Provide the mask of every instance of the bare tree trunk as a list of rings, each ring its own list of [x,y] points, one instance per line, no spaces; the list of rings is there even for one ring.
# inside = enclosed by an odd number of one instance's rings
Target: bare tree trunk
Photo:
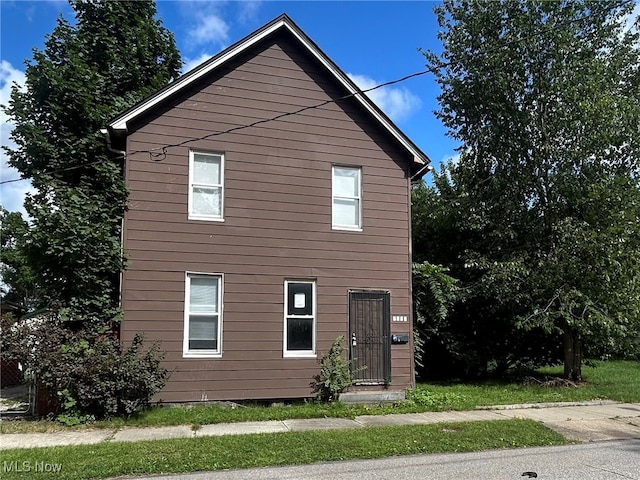
[[[582,343],[580,334],[571,328],[569,331],[564,332],[563,338],[564,352],[564,377],[573,381],[582,381],[582,373],[581,369],[582,365]]]

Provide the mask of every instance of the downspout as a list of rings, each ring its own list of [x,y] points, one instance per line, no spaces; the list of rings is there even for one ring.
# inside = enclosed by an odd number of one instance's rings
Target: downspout
[[[108,129],[100,129],[100,133],[104,135],[106,139],[107,149],[109,152],[117,154],[123,161],[123,177],[125,177],[126,167],[126,151],[113,148],[111,140],[111,135]],[[123,272],[122,269],[119,274],[118,297],[118,304],[121,311],[122,309]],[[123,246],[124,242],[124,214],[121,220],[121,237],[120,242],[121,258],[124,258],[124,250]],[[120,328],[118,328],[118,338],[120,338]]]

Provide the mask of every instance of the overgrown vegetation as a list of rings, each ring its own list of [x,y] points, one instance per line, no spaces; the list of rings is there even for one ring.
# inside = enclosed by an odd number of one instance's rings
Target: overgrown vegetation
[[[0,329],[2,337],[0,344],[4,357],[19,359],[28,371],[36,375],[39,390],[45,390],[60,414],[58,420],[68,425],[73,425],[115,415],[131,415],[149,406],[151,399],[165,384],[168,372],[161,364],[163,356],[156,344],[147,349],[143,348],[143,337],[137,334],[130,346],[124,348],[113,334],[106,334],[89,341],[80,333],[71,332],[60,320],[43,317],[15,323],[9,319],[3,319]]]
[[[340,393],[353,384],[353,360],[347,360],[345,355],[344,336],[339,336],[334,342],[327,353],[319,361],[321,368],[313,383],[313,391],[318,394],[319,399],[325,401],[333,401],[337,400]]]
[[[640,326],[640,110],[638,31],[628,28],[633,3],[621,0],[556,2],[489,2],[446,0],[436,8],[444,52],[425,54],[441,88],[439,116],[451,136],[460,142],[459,159],[443,166],[434,176],[434,186],[419,185],[413,192],[414,261],[420,265],[419,276],[429,266],[427,290],[439,306],[429,309],[426,321],[419,320],[417,333],[424,343],[423,374],[447,378],[504,375],[509,368],[564,363],[564,376],[579,382],[584,358],[638,355]],[[418,307],[425,309],[418,296]]]
[[[448,268],[426,262],[414,263],[412,272],[413,288],[413,300],[415,312],[414,321],[414,357],[417,374],[424,374],[429,369],[425,362],[424,352],[426,348],[433,348],[432,343],[426,344],[436,337],[443,347],[450,351],[458,352],[463,355],[465,350],[460,345],[450,344],[456,340],[446,332],[451,309],[459,295],[458,281],[450,276]]]
[[[149,395],[156,391],[165,374],[157,365],[155,351],[139,356],[140,340],[136,339],[131,347],[122,347],[114,336],[120,317],[118,293],[119,276],[125,264],[120,245],[121,223],[127,199],[122,155],[109,153],[104,136],[100,132],[110,119],[177,77],[182,64],[173,37],[155,17],[154,1],[90,1],[70,0],[76,19],[73,24],[61,17],[42,50],[36,50],[28,63],[22,88],[14,85],[5,111],[15,127],[10,136],[18,147],[7,150],[10,165],[18,170],[23,178],[30,179],[36,192],[26,197],[25,208],[31,218],[29,225],[3,213],[2,237],[9,226],[16,232],[10,243],[3,242],[2,259],[11,275],[8,295],[27,297],[34,286],[39,303],[51,313],[38,322],[38,330],[47,333],[39,342],[31,342],[33,362],[26,355],[24,345],[4,343],[3,354],[17,356],[38,377],[64,414],[65,420],[133,411],[149,401]],[[139,381],[134,376],[138,367],[142,376]]]

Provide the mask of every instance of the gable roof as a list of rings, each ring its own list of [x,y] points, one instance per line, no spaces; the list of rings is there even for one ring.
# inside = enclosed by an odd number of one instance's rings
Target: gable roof
[[[356,85],[285,13],[278,17],[241,40],[232,45],[202,64],[183,75],[176,80],[115,118],[108,125],[110,133],[126,134],[129,122],[148,112],[166,99],[179,92],[209,73],[258,43],[275,32],[284,29],[290,32],[301,45],[328,70],[331,75],[366,109],[375,120],[391,134],[406,151],[412,155],[415,168],[419,169],[421,173],[430,163],[429,157],[416,146]]]

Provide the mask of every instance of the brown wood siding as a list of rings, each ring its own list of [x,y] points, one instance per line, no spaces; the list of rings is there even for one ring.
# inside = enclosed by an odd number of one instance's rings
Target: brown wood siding
[[[348,335],[348,290],[371,289],[391,291],[391,315],[411,315],[410,280],[409,197],[406,154],[396,146],[393,139],[352,101],[339,101],[276,121],[166,149],[166,154],[154,157],[148,151],[200,137],[345,95],[328,73],[288,38],[280,36],[207,78],[131,128],[127,141],[127,156],[126,177],[131,194],[125,219],[124,248],[130,264],[123,277],[123,340],[128,341],[139,331],[161,342],[172,377],[157,399],[168,402],[209,400],[311,397],[310,383],[319,370],[317,359],[283,358],[284,286],[285,279],[315,279],[317,283],[317,351],[319,359],[338,335]],[[186,271],[224,274],[222,358],[183,358],[184,289]],[[224,222],[188,220],[188,149],[225,153]],[[331,228],[331,167],[336,164],[362,167],[362,232],[336,231]],[[413,385],[410,345],[392,345],[392,388],[403,388]],[[391,333],[411,333],[411,322],[391,323]]]

